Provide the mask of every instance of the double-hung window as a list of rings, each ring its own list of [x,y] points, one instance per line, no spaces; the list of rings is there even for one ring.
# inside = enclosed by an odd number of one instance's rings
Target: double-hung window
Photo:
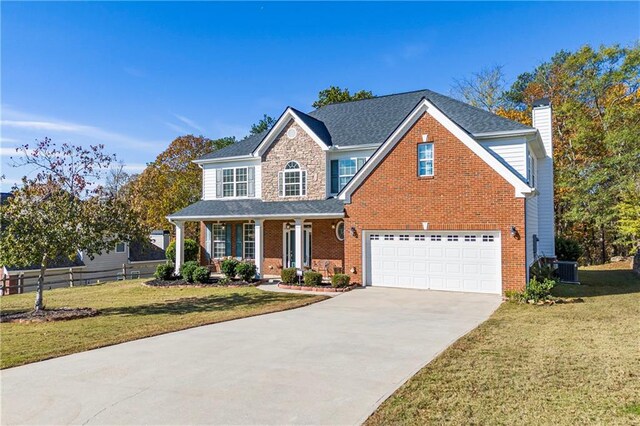
[[[221,258],[225,257],[226,251],[226,238],[225,225],[219,224],[213,224],[212,230],[213,238],[213,258]]]
[[[434,176],[433,147],[433,143],[422,143],[418,145],[418,176],[424,177],[425,176]]]
[[[347,158],[336,160],[332,160],[331,165],[331,192],[335,194],[342,190],[364,164],[368,158],[362,157],[357,157],[355,158]]]
[[[306,171],[300,169],[300,165],[294,161],[290,161],[285,165],[285,170],[279,173],[280,195],[285,197],[296,196],[302,196],[306,195]]]
[[[245,223],[243,229],[243,258],[248,259],[255,259],[255,225],[252,223]]]
[[[222,197],[243,197],[247,196],[248,182],[248,171],[246,167],[241,168],[235,168],[223,169],[222,174],[223,183],[222,184]]]

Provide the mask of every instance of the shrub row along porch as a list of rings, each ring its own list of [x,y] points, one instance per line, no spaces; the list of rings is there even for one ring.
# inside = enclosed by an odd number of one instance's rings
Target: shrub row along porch
[[[344,257],[344,210],[342,201],[332,199],[327,200],[268,202],[257,200],[244,200],[224,201],[202,200],[168,217],[176,228],[176,272],[184,262],[184,226],[187,221],[200,222],[201,263],[212,267],[215,272],[220,272],[220,261],[228,257],[254,260],[259,277],[279,276],[283,268],[313,269],[327,276],[342,272]]]

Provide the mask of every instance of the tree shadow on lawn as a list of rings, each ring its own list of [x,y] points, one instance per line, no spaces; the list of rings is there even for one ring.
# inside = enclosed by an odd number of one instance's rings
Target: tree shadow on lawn
[[[571,284],[560,284],[555,287],[553,291],[553,295],[564,297],[587,297],[622,294],[640,293],[640,276],[636,274],[627,267],[621,266],[620,269],[606,269],[598,270],[580,269],[578,274],[581,285]]]
[[[207,312],[241,310],[259,307],[274,303],[283,302],[291,299],[278,294],[266,292],[262,293],[245,295],[241,294],[221,295],[212,295],[201,297],[188,297],[145,305],[115,307],[111,307],[99,309],[100,315],[123,315],[130,316],[153,315],[161,315],[166,314],[179,315]]]

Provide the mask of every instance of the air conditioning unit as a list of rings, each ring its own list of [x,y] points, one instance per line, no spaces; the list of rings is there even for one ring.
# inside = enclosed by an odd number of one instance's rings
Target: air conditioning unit
[[[556,261],[555,264],[557,267],[557,273],[561,282],[565,283],[576,284],[580,284],[578,277],[578,263],[573,261]]]

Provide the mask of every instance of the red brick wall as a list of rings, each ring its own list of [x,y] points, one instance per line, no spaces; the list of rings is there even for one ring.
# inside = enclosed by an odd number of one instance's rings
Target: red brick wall
[[[327,261],[329,267],[328,272],[333,273],[334,267],[341,268],[343,264],[344,252],[344,244],[336,238],[335,231],[331,226],[339,221],[337,220],[324,219],[310,221],[312,225],[312,268],[327,275]],[[263,225],[263,245],[264,249],[263,270],[263,275],[280,275],[283,264],[283,225],[286,221],[278,220],[264,220]],[[204,248],[205,242],[205,224],[201,221],[200,243],[201,263],[205,264]],[[238,256],[235,252],[236,224],[241,222],[228,222],[227,224],[232,226],[232,250],[233,256]],[[212,268],[217,271],[216,267]]]
[[[524,198],[516,198],[513,186],[429,115],[425,114],[414,125],[387,156],[352,195],[350,204],[346,206],[345,230],[356,227],[356,237],[346,232],[345,247],[345,269],[355,283],[362,283],[362,260],[361,233],[362,229],[422,229],[422,222],[429,222],[429,230],[501,230],[503,291],[508,289],[523,290],[526,279]],[[428,134],[428,142],[434,142],[434,177],[423,178],[417,177],[417,145],[422,142],[422,134]],[[515,225],[521,236],[520,240],[510,236],[511,225]]]

